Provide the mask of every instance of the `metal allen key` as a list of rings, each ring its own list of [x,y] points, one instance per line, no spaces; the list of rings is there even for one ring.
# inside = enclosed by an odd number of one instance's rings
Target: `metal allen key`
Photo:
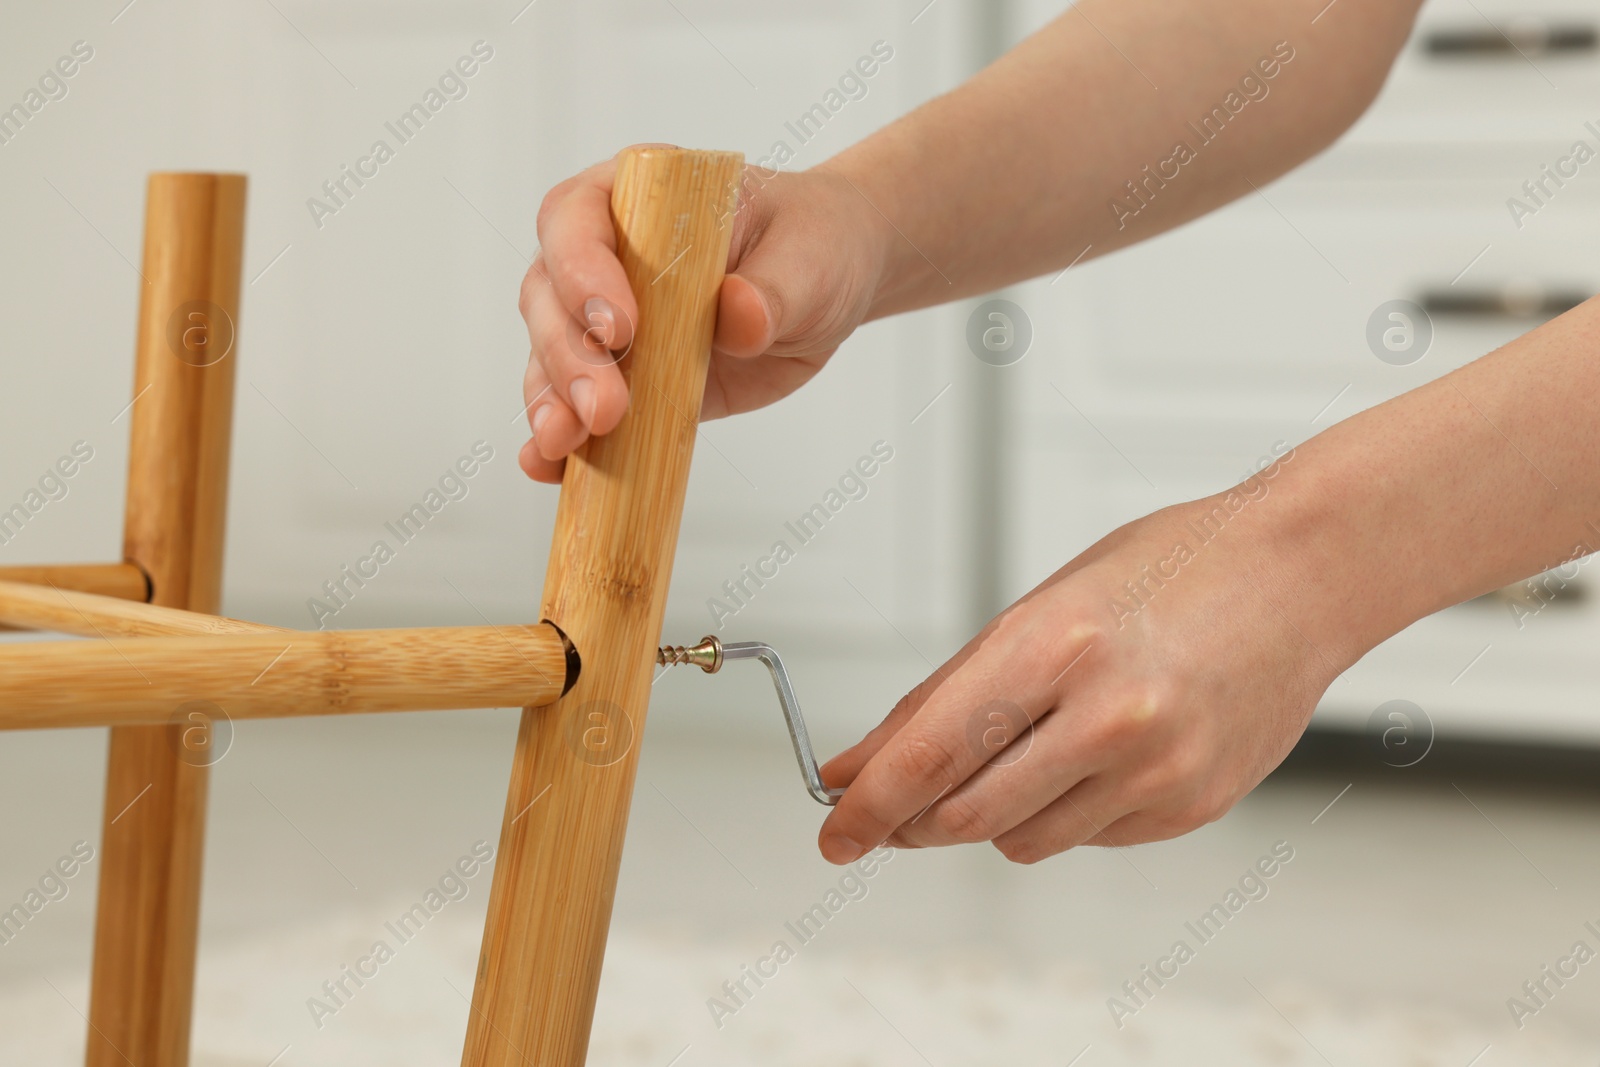
[[[765,664],[772,678],[808,793],[821,804],[833,806],[846,790],[828,788],[823,783],[803,716],[786,669],[776,650],[761,642],[743,642],[723,644],[717,637],[708,635],[696,646],[663,646],[658,650],[657,664],[664,667],[675,665],[695,665],[709,674],[718,672],[725,661],[755,659]]]

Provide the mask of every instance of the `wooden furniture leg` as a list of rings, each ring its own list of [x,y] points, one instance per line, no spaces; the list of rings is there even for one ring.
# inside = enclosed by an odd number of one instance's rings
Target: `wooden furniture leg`
[[[632,405],[616,431],[589,442],[567,461],[543,598],[543,617],[566,632],[582,661],[576,686],[553,706],[523,710],[463,1058],[463,1067],[575,1067],[585,1060],[653,669],[693,448],[742,164],[739,154],[652,148],[629,152],[620,159],[612,202],[619,254],[640,307],[635,342],[620,364],[629,381]]]
[[[149,576],[152,604],[215,614],[219,605],[234,375],[234,330],[237,322],[246,180],[241,174],[155,174],[149,179],[125,525],[125,557]],[[185,761],[180,726],[123,726],[111,730],[86,1063],[91,1067],[185,1067],[188,1060],[208,768]]]

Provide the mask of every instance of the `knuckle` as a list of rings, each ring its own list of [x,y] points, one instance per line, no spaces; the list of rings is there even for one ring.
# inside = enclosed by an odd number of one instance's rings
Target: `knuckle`
[[[552,379],[559,373],[562,365],[562,355],[567,352],[566,322],[560,320],[552,321],[553,316],[539,315],[530,324],[532,335],[535,339],[534,348],[534,356]]]
[[[1202,792],[1180,807],[1178,816],[1174,821],[1177,825],[1179,834],[1190,832],[1216,821],[1226,814],[1231,806],[1211,792]]]
[[[523,279],[519,288],[517,305],[520,313],[526,321],[531,321],[535,314],[536,300],[539,286],[543,284],[543,280],[535,271],[530,269]]]
[[[962,843],[974,843],[990,840],[996,836],[996,827],[989,813],[965,796],[953,793],[938,803],[932,815],[935,827],[944,838]]]
[[[1196,823],[1197,827],[1215,822],[1234,808],[1234,799],[1217,788],[1205,791],[1195,807],[1194,813],[1201,819]]]
[[[956,783],[959,767],[959,756],[946,744],[934,738],[918,735],[906,739],[900,748],[897,760],[901,772],[913,782],[920,785],[940,788]]]
[[[1102,726],[1105,741],[1114,746],[1131,744],[1153,735],[1172,714],[1172,704],[1153,689],[1140,687],[1129,691],[1114,703]]]
[[[1009,862],[1025,865],[1033,865],[1055,853],[1036,839],[1027,837],[1014,838],[1002,837],[993,842],[995,847]]]
[[[1009,650],[1015,650],[1017,646],[1031,640],[1034,630],[1031,606],[1026,603],[1019,603],[1007,609],[995,618],[989,640]]]
[[[892,843],[896,837],[903,837],[904,827],[897,825],[899,820],[892,817],[884,804],[875,798],[863,798],[850,811],[847,821],[840,824],[839,828],[855,841],[868,845],[870,849],[884,843]],[[903,844],[907,847],[915,847],[916,842],[904,839]]]
[[[1202,787],[1206,774],[1213,762],[1199,747],[1186,745],[1179,748],[1155,765],[1147,780],[1149,800],[1155,802],[1166,801],[1172,798],[1194,798]]]
[[[542,239],[548,226],[564,203],[576,180],[569,178],[553,186],[546,194],[542,200],[536,214],[536,229]]]

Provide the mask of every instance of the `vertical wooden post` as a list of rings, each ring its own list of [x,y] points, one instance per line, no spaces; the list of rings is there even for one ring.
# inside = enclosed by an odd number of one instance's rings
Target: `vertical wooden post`
[[[567,461],[543,598],[543,616],[566,632],[582,660],[575,688],[554,705],[523,711],[463,1058],[463,1067],[577,1067],[585,1059],[671,568],[676,544],[743,160],[739,154],[652,148],[630,151],[620,159],[611,206],[621,261],[640,305],[635,342],[620,364],[632,391],[629,412],[614,432],[591,441]]]
[[[215,614],[219,603],[235,366],[234,335],[237,324],[246,180],[241,174],[154,174],[149,178],[124,539],[126,559],[149,575],[152,604]],[[91,1067],[185,1067],[188,1061],[208,769],[183,747],[180,726],[135,726],[111,730],[86,1062]]]

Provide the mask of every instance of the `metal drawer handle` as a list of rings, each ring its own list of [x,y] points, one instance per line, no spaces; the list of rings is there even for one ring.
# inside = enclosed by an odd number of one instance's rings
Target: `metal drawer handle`
[[[1585,302],[1594,295],[1592,291],[1573,286],[1551,287],[1514,283],[1497,288],[1475,289],[1433,289],[1424,291],[1417,301],[1430,316],[1489,317],[1523,320],[1543,320],[1559,316]]]
[[[1593,53],[1600,49],[1600,30],[1592,23],[1547,21],[1535,19],[1513,19],[1503,24],[1484,27],[1434,29],[1423,36],[1422,50],[1431,57],[1439,59],[1494,59],[1560,55],[1565,56]]]
[[[1581,605],[1589,600],[1590,591],[1586,582],[1576,578],[1564,578],[1554,570],[1485,594],[1471,602],[1494,606],[1515,605],[1536,612],[1546,606],[1567,607]]]

